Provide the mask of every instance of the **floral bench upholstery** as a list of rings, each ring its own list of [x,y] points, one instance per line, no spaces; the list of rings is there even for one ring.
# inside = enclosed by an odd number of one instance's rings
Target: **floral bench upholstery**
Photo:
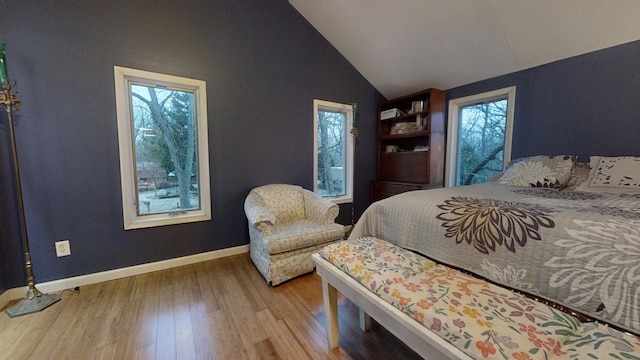
[[[499,286],[436,263],[424,257],[382,240],[370,236],[336,243],[324,247],[314,259],[318,264],[318,274],[322,275],[325,298],[325,310],[336,314],[327,314],[327,333],[331,346],[337,346],[337,318],[337,310],[331,308],[331,285],[327,287],[325,277],[336,283],[348,282],[336,278],[334,271],[336,267],[374,295],[372,301],[377,297],[393,307],[377,313],[382,314],[399,312],[412,319],[413,327],[417,322],[428,339],[434,339],[433,333],[448,342],[435,347],[448,357],[469,357],[477,359],[545,359],[556,358],[579,359],[640,359],[640,338],[618,331],[605,325],[593,322],[583,323],[573,316]],[[431,353],[421,351],[422,344],[414,342],[407,344],[424,357]],[[349,284],[341,289],[348,292],[357,285]],[[377,309],[387,305],[376,304]],[[403,335],[395,333],[402,341]],[[369,306],[368,312],[374,308]]]

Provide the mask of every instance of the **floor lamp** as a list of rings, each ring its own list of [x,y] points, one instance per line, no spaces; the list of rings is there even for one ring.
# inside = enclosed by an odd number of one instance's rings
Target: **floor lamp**
[[[29,245],[24,208],[22,189],[19,171],[19,164],[14,130],[13,117],[13,111],[22,104],[20,100],[11,90],[11,84],[9,80],[5,54],[5,44],[0,42],[0,82],[2,85],[2,92],[0,95],[0,102],[5,108],[8,118],[8,126],[10,137],[13,156],[13,162],[18,201],[19,214],[21,225],[21,232],[23,243],[28,284],[28,289],[24,298],[17,303],[6,310],[6,314],[10,317],[24,315],[40,311],[60,300],[60,295],[54,295],[44,294],[35,287],[35,280]]]

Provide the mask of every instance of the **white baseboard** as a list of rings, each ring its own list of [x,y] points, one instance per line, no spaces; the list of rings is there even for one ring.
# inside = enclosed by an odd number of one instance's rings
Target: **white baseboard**
[[[172,259],[122,268],[101,272],[36,284],[37,289],[44,293],[50,293],[117,279],[182,266],[215,259],[245,253],[249,251],[249,244],[240,246],[229,248]],[[5,306],[9,301],[22,298],[28,289],[25,285],[24,287],[9,289],[0,295],[0,308]]]

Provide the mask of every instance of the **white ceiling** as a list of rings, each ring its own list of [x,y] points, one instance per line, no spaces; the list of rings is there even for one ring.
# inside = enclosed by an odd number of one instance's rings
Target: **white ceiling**
[[[447,89],[593,51],[640,39],[640,1],[635,0],[367,0],[288,0],[294,7],[388,99],[431,87]]]

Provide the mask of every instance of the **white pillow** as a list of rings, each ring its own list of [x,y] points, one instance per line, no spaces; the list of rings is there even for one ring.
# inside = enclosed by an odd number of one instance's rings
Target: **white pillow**
[[[640,189],[640,158],[632,157],[616,157],[614,158],[601,158],[597,169],[590,183],[590,187],[604,187]]]
[[[625,156],[617,157],[590,156],[590,161],[591,169],[588,180],[584,182],[574,190],[578,191],[602,193],[627,194],[640,194],[640,157]]]
[[[571,176],[573,167],[576,161],[577,156],[563,155],[552,156],[541,155],[518,159],[512,162],[497,182],[504,185],[547,188],[554,190],[559,190],[566,186]]]

